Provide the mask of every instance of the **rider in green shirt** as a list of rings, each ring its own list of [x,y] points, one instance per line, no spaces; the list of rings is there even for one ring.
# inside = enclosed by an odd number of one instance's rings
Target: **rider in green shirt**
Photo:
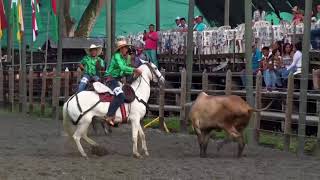
[[[138,69],[131,67],[129,63],[128,62],[129,50],[129,46],[125,40],[120,40],[122,41],[117,42],[117,48],[115,53],[112,58],[109,66],[105,74],[106,80],[106,84],[114,93],[115,97],[111,103],[110,104],[106,117],[105,116],[106,121],[112,125],[115,117],[115,114],[117,110],[124,101],[125,97],[119,82],[123,76],[133,75],[136,77],[140,76],[142,72]]]
[[[81,80],[80,81],[78,89],[78,92],[80,92],[86,89],[86,87],[89,81],[92,79],[95,81],[99,81],[99,71],[103,69],[105,67],[103,59],[102,59],[98,56],[101,54],[102,50],[101,46],[91,45],[89,49],[86,49],[87,54],[81,61],[79,66],[82,71],[84,71],[84,74]]]

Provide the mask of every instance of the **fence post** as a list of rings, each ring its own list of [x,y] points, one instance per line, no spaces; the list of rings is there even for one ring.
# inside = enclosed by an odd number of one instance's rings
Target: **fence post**
[[[232,86],[232,73],[230,69],[227,71],[226,78],[225,93],[227,95],[231,95],[232,91],[231,92]]]
[[[202,74],[202,90],[203,92],[207,92],[208,90],[208,75],[205,69]]]
[[[41,115],[43,116],[45,113],[45,109],[46,99],[45,101],[46,93],[46,80],[47,72],[45,67],[43,70],[42,77],[42,81],[41,96],[41,100],[40,105],[41,103],[40,107],[41,105]]]
[[[77,79],[77,84],[80,82],[81,78],[82,72],[79,66],[77,69],[76,77]]]
[[[4,78],[3,69],[1,65],[0,67],[0,108],[3,108],[4,106],[4,86],[3,81],[4,83]]]
[[[317,136],[317,143],[316,147],[315,154],[319,159],[320,155],[320,102],[318,99],[317,101],[317,105],[316,103],[317,108],[317,112],[319,119],[318,117],[318,121]]]
[[[23,89],[22,85],[23,81],[22,83],[23,78],[22,78],[23,76],[22,69],[20,66],[18,73],[18,78],[19,76],[18,83],[19,89],[18,93],[19,91],[19,97],[18,95],[19,99],[19,112],[22,112],[22,108],[23,102],[22,104],[23,98],[23,91],[27,90],[25,89]]]
[[[292,73],[290,73],[288,77],[287,95],[286,104],[285,124],[284,135],[284,149],[285,151],[289,151],[290,149],[290,142],[291,130],[292,118],[293,104],[293,100],[294,82],[294,78]]]
[[[57,97],[57,91],[54,90],[57,88],[57,83],[56,79],[57,75],[56,70],[54,67],[52,73],[53,74],[52,79],[52,117],[54,121],[55,119],[55,113],[57,109],[56,103]]]
[[[8,72],[9,80],[9,97],[10,111],[13,112],[14,110],[14,71],[12,67],[10,67]]]
[[[180,131],[183,132],[187,132],[187,121],[185,105],[186,103],[187,83],[187,76],[186,71],[187,70],[183,69],[181,71],[181,85],[180,102]]]
[[[255,103],[255,107],[256,109],[260,109],[261,107],[261,98],[262,80],[262,76],[261,71],[259,71],[256,77],[256,88]],[[253,140],[254,145],[258,145],[259,143],[259,135],[261,116],[260,112],[256,112],[255,114],[254,127],[254,142]]]
[[[29,113],[31,114],[33,111],[33,70],[32,66],[30,66],[29,73],[29,78],[28,76],[29,82]]]
[[[69,90],[70,76],[70,71],[66,68],[64,76],[65,87],[64,88],[64,101],[66,102],[69,97]]]
[[[164,113],[165,97],[165,91],[164,89],[165,85],[163,84],[164,85],[160,85],[159,92],[159,120],[160,128],[163,132],[165,130],[164,125]],[[165,70],[163,69],[162,68],[161,73],[164,77],[165,73]]]

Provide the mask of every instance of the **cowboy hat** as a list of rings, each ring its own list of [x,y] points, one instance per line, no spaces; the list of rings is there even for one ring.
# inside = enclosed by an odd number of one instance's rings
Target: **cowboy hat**
[[[117,42],[116,45],[117,46],[116,51],[117,51],[123,47],[133,46],[130,44],[128,44],[126,40],[121,40]]]
[[[298,13],[299,12],[298,7],[299,6],[295,6],[292,8],[292,12],[294,12]]]
[[[102,48],[99,44],[98,46],[94,44],[91,44],[89,48],[85,49],[86,53],[89,54],[90,54],[90,50],[95,49],[97,49],[97,56],[101,55],[102,51]]]

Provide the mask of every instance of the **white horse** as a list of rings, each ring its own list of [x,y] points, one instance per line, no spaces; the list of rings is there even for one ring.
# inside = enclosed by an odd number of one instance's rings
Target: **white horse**
[[[79,104],[77,102],[77,98],[75,96],[71,96],[65,103],[63,107],[63,123],[64,129],[69,136],[73,138],[76,144],[79,151],[83,157],[87,158],[87,154],[85,153],[83,148],[80,142],[81,137],[92,146],[96,147],[99,145],[87,136],[88,127],[92,121],[92,118],[97,116],[100,117],[106,115],[110,102],[101,102],[94,106],[99,101],[99,97],[97,93],[93,91],[83,91],[77,94]],[[133,151],[133,155],[138,158],[142,157],[138,151],[137,143],[138,141],[138,136],[140,137],[142,144],[142,148],[145,156],[149,156],[144,133],[142,128],[140,124],[140,120],[145,116],[147,108],[145,103],[147,103],[150,96],[150,81],[161,83],[164,83],[165,80],[158,69],[154,64],[145,62],[143,60],[143,64],[139,68],[143,73],[133,82],[131,86],[135,92],[136,96],[135,100],[129,104],[125,104],[128,117],[128,121],[131,122],[132,130]],[[117,123],[122,121],[121,113],[119,108],[116,113],[114,122]],[[90,110],[86,113],[80,112],[78,105],[80,105],[82,111]],[[76,125],[72,124],[76,122],[80,115],[82,116]],[[96,106],[93,108],[91,107]]]

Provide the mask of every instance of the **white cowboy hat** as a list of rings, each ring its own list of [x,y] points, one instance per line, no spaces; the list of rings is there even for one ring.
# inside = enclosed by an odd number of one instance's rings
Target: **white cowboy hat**
[[[292,9],[292,11],[298,13],[299,12],[298,7],[299,6],[294,6]]]
[[[89,48],[85,49],[85,50],[87,54],[90,54],[90,50],[93,49],[97,49],[97,56],[101,55],[102,51],[102,48],[99,44],[98,46],[94,44],[91,44]]]
[[[180,17],[178,15],[175,20],[180,20]]]
[[[130,44],[128,44],[126,40],[121,40],[117,42],[116,45],[117,46],[116,51],[117,51],[123,47],[129,46],[133,46]]]

